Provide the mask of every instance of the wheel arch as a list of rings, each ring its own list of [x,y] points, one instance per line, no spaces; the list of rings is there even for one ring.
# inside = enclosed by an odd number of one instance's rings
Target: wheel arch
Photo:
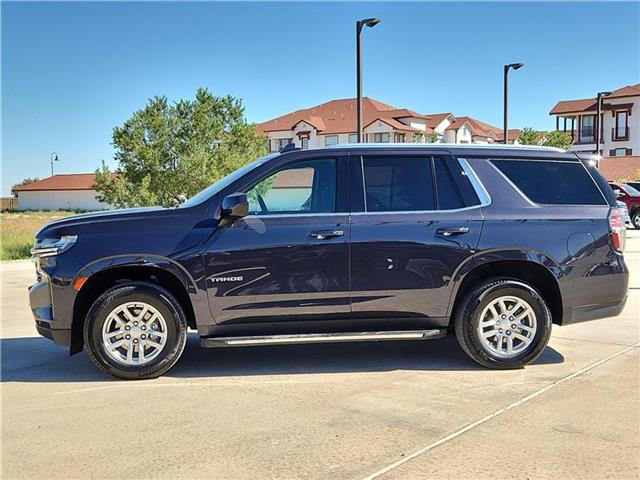
[[[73,305],[73,312],[70,353],[74,354],[82,350],[83,346],[82,329],[87,314],[91,306],[102,293],[113,286],[129,281],[146,282],[153,283],[163,287],[171,293],[181,305],[185,313],[189,327],[196,328],[198,307],[200,300],[200,294],[192,277],[180,266],[173,261],[162,257],[142,258],[138,256],[134,258],[128,257],[118,257],[98,260],[82,269],[75,277],[72,283],[77,292]]]
[[[532,252],[511,252],[506,256],[503,251],[498,255],[492,255],[490,259],[481,257],[465,265],[464,272],[459,272],[455,283],[456,287],[451,296],[449,308],[449,326],[456,313],[456,309],[460,307],[460,302],[471,287],[482,280],[497,277],[507,277],[526,282],[535,288],[543,297],[549,306],[554,324],[562,324],[563,311],[562,296],[558,280],[561,270],[551,258],[537,252],[532,257]]]

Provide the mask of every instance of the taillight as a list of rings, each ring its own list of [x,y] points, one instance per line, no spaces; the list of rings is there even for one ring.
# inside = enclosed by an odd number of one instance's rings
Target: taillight
[[[615,250],[622,253],[624,251],[626,231],[622,212],[620,208],[612,208],[609,218],[609,224],[610,226],[612,243]]]

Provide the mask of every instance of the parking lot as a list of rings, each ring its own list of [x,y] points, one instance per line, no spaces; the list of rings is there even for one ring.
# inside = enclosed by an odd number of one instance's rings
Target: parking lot
[[[99,373],[84,353],[69,358],[66,350],[37,335],[27,303],[27,287],[35,279],[31,262],[5,262],[2,266],[1,382],[2,394],[2,479],[73,478],[352,479],[499,478],[595,478],[637,479],[640,473],[640,388],[639,384],[640,284],[640,231],[629,230],[626,257],[631,272],[630,295],[625,311],[618,317],[554,329],[550,345],[538,361],[522,370],[493,372],[477,366],[463,354],[452,337],[442,341],[201,349],[194,333],[181,360],[166,376],[152,381],[121,382]]]

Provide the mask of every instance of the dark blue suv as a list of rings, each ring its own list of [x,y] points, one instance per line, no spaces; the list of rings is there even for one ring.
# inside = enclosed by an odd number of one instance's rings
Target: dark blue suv
[[[623,259],[624,225],[614,194],[591,161],[556,149],[434,144],[388,145],[360,144],[313,150],[290,149],[255,161],[199,193],[178,208],[142,208],[73,216],[48,224],[37,233],[33,251],[39,279],[30,289],[30,302],[39,333],[76,352],[86,347],[92,360],[102,371],[126,379],[157,377],[172,367],[184,350],[188,328],[197,330],[203,347],[354,341],[432,339],[454,331],[462,348],[475,362],[490,368],[518,368],[537,358],[548,343],[553,323],[561,325],[620,314],[627,298],[628,270]]]

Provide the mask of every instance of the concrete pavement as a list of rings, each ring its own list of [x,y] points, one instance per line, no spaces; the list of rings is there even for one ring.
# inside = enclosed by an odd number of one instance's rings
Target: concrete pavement
[[[2,478],[208,478],[409,479],[440,478],[636,478],[640,475],[640,390],[639,385],[640,231],[629,231],[626,258],[632,270],[630,300],[620,317],[554,329],[550,345],[538,361],[522,370],[499,372],[482,369],[466,358],[452,338],[441,341],[213,349],[201,350],[194,335],[176,368],[160,379],[137,382],[115,381],[97,371],[84,353],[69,358],[65,350],[36,335],[27,303],[26,288],[33,280],[33,267],[25,261],[2,264],[2,327],[0,344],[2,364]]]

